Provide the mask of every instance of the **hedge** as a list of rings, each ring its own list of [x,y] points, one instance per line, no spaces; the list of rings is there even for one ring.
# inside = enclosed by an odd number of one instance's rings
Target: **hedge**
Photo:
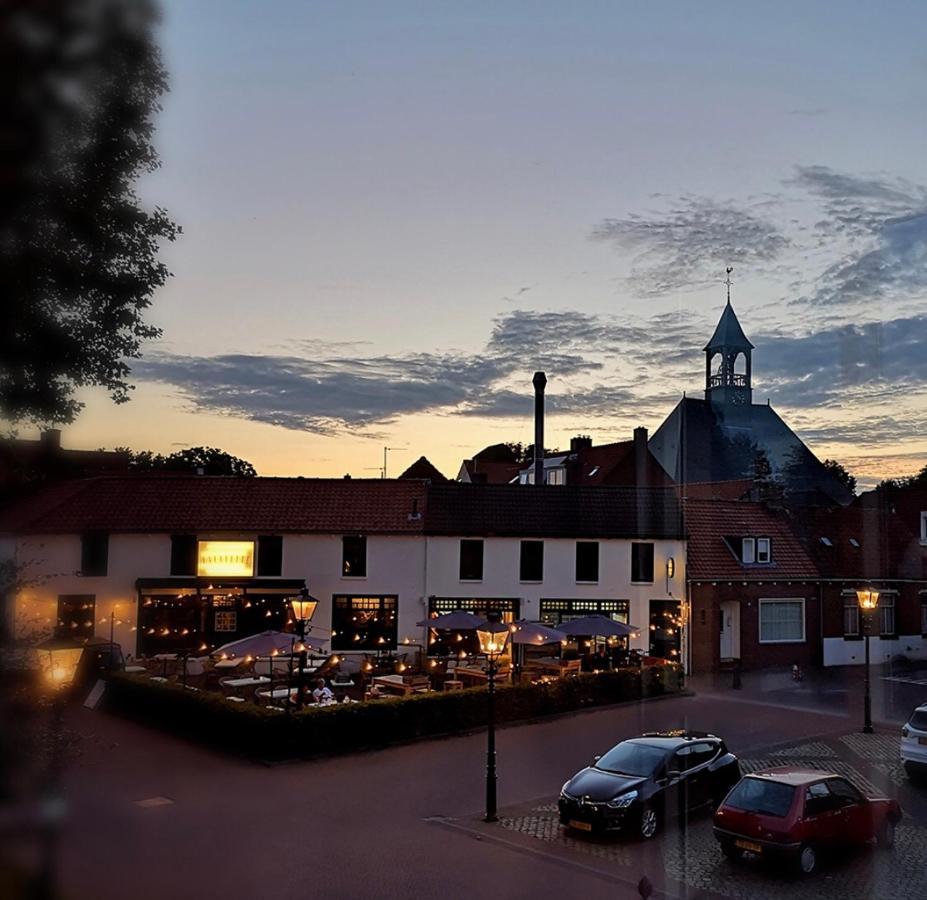
[[[465,732],[484,727],[487,719],[487,691],[483,688],[321,707],[310,707],[287,714],[250,704],[234,704],[215,693],[189,691],[177,684],[155,682],[133,675],[115,674],[109,682],[103,699],[105,709],[229,751],[266,759],[321,756],[380,747],[421,738]],[[668,665],[590,674],[533,685],[499,685],[496,695],[496,719],[501,724],[681,691],[684,682],[681,667]]]

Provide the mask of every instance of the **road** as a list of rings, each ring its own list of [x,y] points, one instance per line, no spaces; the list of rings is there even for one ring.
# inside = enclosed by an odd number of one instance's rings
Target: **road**
[[[216,753],[103,713],[76,707],[68,711],[67,724],[80,736],[79,753],[70,763],[66,777],[67,817],[61,844],[60,879],[70,900],[239,897],[310,898],[544,897],[560,891],[586,898],[638,896],[632,885],[645,873],[670,896],[713,897],[705,885],[717,876],[709,872],[693,877],[696,891],[662,848],[657,855],[620,842],[605,848],[563,846],[526,835],[516,820],[551,802],[565,778],[620,738],[646,730],[688,726],[723,734],[733,751],[750,758],[762,756],[771,745],[804,744],[819,736],[848,752],[840,737],[852,731],[852,723],[842,715],[756,704],[750,698],[710,694],[588,712],[541,723],[504,728],[498,734],[500,824],[488,827],[480,821],[484,787],[485,733],[318,761],[265,766]],[[697,821],[686,835],[709,827]],[[630,864],[617,864],[607,854],[615,853]],[[696,853],[684,866],[694,871]]]

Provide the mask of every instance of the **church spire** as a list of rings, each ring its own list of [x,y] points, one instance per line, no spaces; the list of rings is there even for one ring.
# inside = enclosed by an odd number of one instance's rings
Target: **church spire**
[[[753,345],[746,337],[730,302],[732,267],[726,267],[726,282],[727,302],[712,337],[704,349],[706,356],[706,400],[717,406],[750,406],[752,402],[751,374]],[[712,373],[712,362],[717,355],[721,358],[716,372]]]

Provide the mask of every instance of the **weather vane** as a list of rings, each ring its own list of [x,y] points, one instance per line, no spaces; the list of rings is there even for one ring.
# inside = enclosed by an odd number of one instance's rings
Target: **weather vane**
[[[733,283],[731,278],[731,274],[733,271],[733,267],[728,266],[726,269],[726,278],[725,282],[727,289],[727,302],[730,303],[730,290]]]

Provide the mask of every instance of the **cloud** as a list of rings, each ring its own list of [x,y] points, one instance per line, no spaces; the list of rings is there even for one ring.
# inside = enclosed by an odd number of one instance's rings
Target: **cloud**
[[[725,265],[735,262],[756,269],[777,259],[789,245],[789,241],[772,222],[758,212],[758,207],[750,209],[701,197],[683,196],[667,212],[629,215],[625,218],[606,219],[593,230],[592,238],[610,243],[632,254],[631,286],[642,295],[659,295],[682,290],[689,290],[717,280]]]
[[[816,223],[815,229],[823,245],[845,242],[838,259],[826,267],[815,280],[813,289],[794,302],[816,306],[854,306],[875,301],[919,294],[927,290],[927,189],[903,179],[845,174],[819,165],[798,167],[795,175],[788,183],[809,193],[822,203],[826,217]]]

